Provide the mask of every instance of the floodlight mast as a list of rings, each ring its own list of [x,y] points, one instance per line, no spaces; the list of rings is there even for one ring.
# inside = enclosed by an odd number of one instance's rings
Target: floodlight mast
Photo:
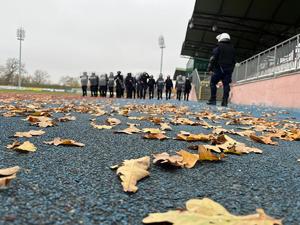
[[[165,45],[164,37],[162,35],[160,36],[159,37],[159,46],[161,49],[161,55],[160,70],[160,74],[162,74],[163,60],[163,50],[166,46]]]
[[[18,87],[21,88],[21,61],[22,45],[22,41],[24,41],[25,37],[25,31],[23,27],[21,27],[17,29],[17,40],[21,41],[20,42],[19,49],[19,68],[18,83]]]

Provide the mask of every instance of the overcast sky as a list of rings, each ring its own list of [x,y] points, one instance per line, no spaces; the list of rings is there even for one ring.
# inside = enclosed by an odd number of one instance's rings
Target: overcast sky
[[[7,58],[12,57],[18,57],[19,46],[16,37],[16,28],[21,25],[26,29],[26,37],[23,43],[23,61],[26,65],[27,72],[32,74],[37,69],[45,70],[51,75],[52,81],[56,82],[64,75],[78,76],[83,71],[102,73],[115,72],[120,70],[124,73],[146,71],[155,75],[159,74],[160,60],[160,50],[158,44],[158,38],[160,34],[165,37],[166,47],[164,51],[164,62],[163,73],[173,75],[176,67],[185,67],[186,59],[180,58],[180,52],[185,36],[188,21],[192,15],[195,0],[6,0],[2,0],[0,10],[0,65],[4,65]]]

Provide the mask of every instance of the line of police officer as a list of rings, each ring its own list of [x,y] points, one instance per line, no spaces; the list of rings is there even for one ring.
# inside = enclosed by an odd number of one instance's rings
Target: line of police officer
[[[99,77],[95,73],[91,73],[91,77],[88,77],[87,72],[84,72],[82,76],[80,76],[83,96],[87,96],[88,82],[90,85],[91,97],[97,97],[99,92],[101,97],[107,97],[107,89],[109,92],[109,96],[110,98],[114,97],[114,90],[115,88],[117,98],[125,97],[124,96],[126,90],[126,98],[135,98],[146,99],[147,89],[149,94],[149,99],[153,99],[155,88],[157,92],[157,98],[158,100],[162,99],[163,90],[165,89],[166,96],[166,100],[170,99],[173,87],[173,82],[169,75],[165,81],[161,73],[156,81],[151,74],[151,77],[145,72],[135,77],[130,73],[124,78],[120,71],[118,71],[116,77],[111,71],[110,75],[104,74]],[[182,94],[184,95],[184,100],[188,101],[191,88],[191,83],[188,77],[185,79],[179,74],[175,87],[177,92],[177,98],[180,102]]]

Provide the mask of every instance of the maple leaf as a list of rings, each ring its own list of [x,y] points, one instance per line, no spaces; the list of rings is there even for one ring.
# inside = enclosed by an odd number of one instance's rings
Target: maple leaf
[[[128,160],[124,160],[122,164],[118,166],[114,166],[113,169],[117,168],[117,175],[119,175],[123,189],[126,192],[131,192],[135,193],[138,189],[136,185],[138,181],[150,175],[151,174],[147,171],[150,166],[150,156],[146,156],[141,158]]]
[[[166,164],[178,167],[184,167],[183,157],[178,155],[174,155],[170,156],[167,152],[162,152],[164,153],[154,154],[153,155],[154,158],[153,163],[158,164],[156,163],[162,164]]]
[[[45,132],[42,130],[31,130],[27,132],[16,132],[14,136],[15,137],[23,137],[30,138],[34,136],[39,136],[44,134]]]
[[[62,139],[58,137],[59,138],[54,138],[54,140],[53,141],[43,142],[46,144],[58,146],[60,145],[67,146],[71,146],[82,147],[86,146],[82,143],[80,143],[70,139]]]
[[[216,225],[275,225],[282,225],[281,220],[274,219],[266,214],[263,209],[257,209],[257,213],[255,214],[243,216],[237,216],[230,213],[221,205],[208,198],[200,199],[192,199],[186,202],[186,210],[173,210],[163,213],[151,213],[148,217],[144,218],[142,222],[145,224],[160,223],[170,223],[174,225],[207,225],[211,224]]]
[[[255,141],[262,144],[273,145],[278,145],[278,143],[276,142],[274,142],[272,141],[272,137],[270,136],[262,136],[250,135],[250,138]]]
[[[6,168],[2,169],[0,169],[0,188],[2,188],[7,187],[7,186],[10,182],[11,180],[16,178],[16,176],[17,172],[21,169],[20,168],[19,166],[15,166],[15,167]]]

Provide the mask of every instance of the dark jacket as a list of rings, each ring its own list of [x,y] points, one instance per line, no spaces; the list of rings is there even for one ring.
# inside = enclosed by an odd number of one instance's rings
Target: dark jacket
[[[141,85],[147,85],[147,81],[149,77],[149,75],[147,73],[143,73],[140,78],[140,81]]]
[[[235,50],[232,44],[228,41],[223,41],[225,42],[219,42],[217,47],[213,49],[213,52],[208,65],[208,71],[213,71],[221,69],[222,72],[222,70],[233,71],[236,62],[235,57]]]
[[[165,82],[166,88],[167,89],[172,89],[173,88],[173,84],[172,80],[167,78]]]
[[[151,78],[149,79],[147,84],[148,84],[149,89],[154,89],[156,83],[154,79],[155,78]]]
[[[185,92],[188,93],[191,91],[192,86],[191,85],[191,81],[186,79],[184,89]]]
[[[127,89],[132,89],[134,87],[133,78],[132,76],[127,75],[127,77],[125,79],[125,85]]]
[[[156,83],[157,85],[157,89],[159,90],[163,90],[164,88],[165,82],[163,78],[158,78]]]

